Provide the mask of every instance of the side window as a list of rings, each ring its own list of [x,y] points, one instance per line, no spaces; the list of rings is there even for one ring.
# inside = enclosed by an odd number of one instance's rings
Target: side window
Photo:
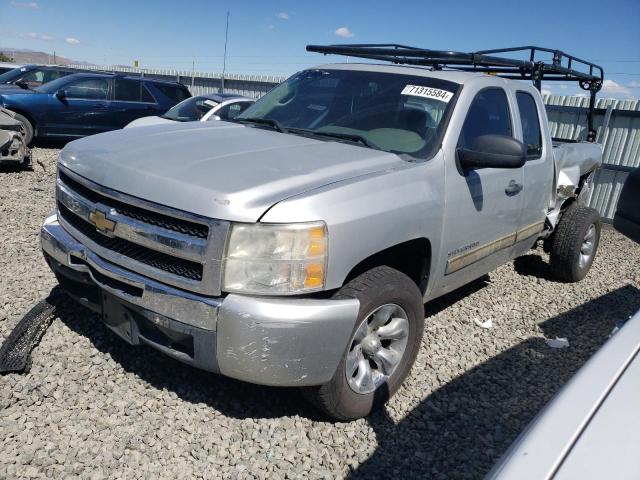
[[[44,71],[44,74],[43,83],[47,83],[63,76],[67,75],[67,72],[60,71],[56,70],[46,70],[48,71]]]
[[[107,99],[108,83],[106,79],[83,79],[66,86],[65,89],[67,93],[67,98],[105,100]]]
[[[229,117],[230,105],[226,105],[218,110],[218,111],[213,114],[217,116],[222,120],[227,120]]]
[[[23,76],[20,80],[20,82],[23,82],[31,86],[38,86],[44,84],[44,80],[45,72],[42,70],[31,70]]]
[[[253,102],[249,102],[245,101],[243,102],[239,102],[240,108],[240,113],[244,112],[247,108],[253,104]]]
[[[541,157],[542,149],[542,140],[539,119],[535,101],[533,97],[527,92],[517,91],[516,96],[523,134],[523,142],[527,148],[527,158],[533,159]]]
[[[141,101],[145,103],[156,103],[156,101],[149,91],[146,85],[142,84],[141,97]]]
[[[176,103],[178,103],[190,97],[191,96],[186,88],[179,86],[155,83],[154,86],[167,97]]]
[[[458,148],[473,149],[474,142],[478,136],[492,134],[508,136],[512,136],[512,132],[509,108],[506,94],[502,88],[489,88],[479,92],[474,99],[471,104],[461,131],[458,143]]]
[[[222,108],[217,114],[223,120],[229,120],[234,119],[247,108],[248,105],[247,102],[240,102],[236,103],[233,103]]]
[[[141,82],[134,80],[119,78],[115,78],[114,97],[115,101],[121,101],[140,102],[142,85]]]

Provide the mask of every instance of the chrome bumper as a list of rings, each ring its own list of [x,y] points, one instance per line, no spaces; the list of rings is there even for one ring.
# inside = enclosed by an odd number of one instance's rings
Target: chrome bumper
[[[106,325],[132,345],[147,344],[174,358],[194,366],[252,383],[281,386],[300,386],[323,384],[331,379],[344,352],[357,318],[359,307],[358,300],[334,300],[252,297],[231,294],[224,297],[212,298],[186,292],[155,281],[105,261],[76,240],[59,224],[55,210],[45,221],[41,231],[41,245],[50,266],[72,297],[101,314]]]

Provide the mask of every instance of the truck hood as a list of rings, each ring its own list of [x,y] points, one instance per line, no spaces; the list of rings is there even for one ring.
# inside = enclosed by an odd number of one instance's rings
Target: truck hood
[[[84,177],[106,187],[153,202],[208,217],[235,221],[256,222],[271,205],[290,197],[332,183],[385,170],[406,167],[407,163],[396,155],[350,144],[314,139],[226,122],[193,122],[169,124],[127,129],[102,134],[71,142],[61,152],[59,161],[63,166]]]

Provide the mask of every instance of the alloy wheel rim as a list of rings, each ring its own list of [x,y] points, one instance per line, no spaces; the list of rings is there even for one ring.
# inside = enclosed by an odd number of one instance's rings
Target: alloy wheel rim
[[[593,255],[595,245],[596,237],[596,230],[595,225],[591,224],[588,229],[581,246],[580,253],[579,264],[580,268],[584,268],[589,262]]]
[[[389,377],[394,373],[401,361],[407,346],[409,331],[409,324],[408,317],[404,309],[396,304],[385,304],[378,307],[365,317],[356,330],[350,342],[345,365],[345,372],[350,388],[358,394],[366,394],[375,391],[379,386],[388,381]]]

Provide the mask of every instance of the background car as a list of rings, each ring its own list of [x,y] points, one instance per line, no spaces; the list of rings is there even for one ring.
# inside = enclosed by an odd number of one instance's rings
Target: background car
[[[25,65],[6,62],[0,62],[0,74],[3,74],[11,70],[22,67]]]
[[[179,102],[191,96],[188,90],[182,83],[105,73],[76,73],[55,80],[35,89],[13,91],[9,93],[0,93],[0,105],[16,113],[16,118],[24,124],[25,138],[28,144],[34,137],[63,138],[76,138],[121,128],[137,118],[150,115],[160,115]]]
[[[0,75],[0,93],[2,93],[20,88],[23,89],[34,88],[67,75],[77,73],[77,70],[58,66],[49,66],[27,65],[14,68]]]
[[[128,124],[125,128],[160,124],[162,123],[219,120],[230,120],[234,118],[256,101],[250,98],[233,94],[219,94],[215,93],[192,97],[181,102],[173,107],[163,115],[159,116],[152,116],[140,118]]]

